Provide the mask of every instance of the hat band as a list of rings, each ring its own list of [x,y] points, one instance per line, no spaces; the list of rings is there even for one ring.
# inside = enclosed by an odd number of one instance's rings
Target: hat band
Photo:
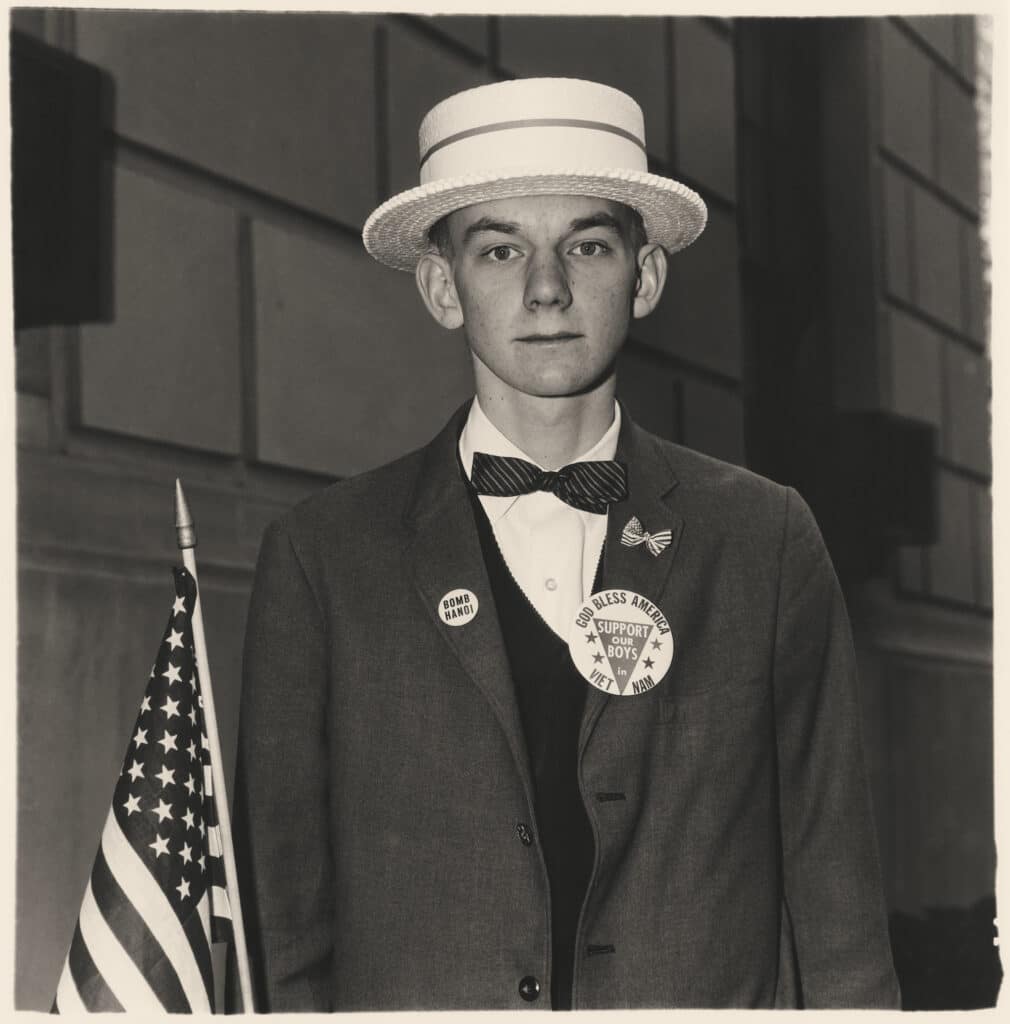
[[[640,148],[643,153],[647,153],[645,143],[633,133],[610,123],[582,119],[560,118],[542,118],[505,121],[484,125],[461,131],[432,144],[422,156],[419,165],[419,171],[433,154],[447,146],[465,139],[498,131],[539,127],[581,128],[612,133],[632,142]]]

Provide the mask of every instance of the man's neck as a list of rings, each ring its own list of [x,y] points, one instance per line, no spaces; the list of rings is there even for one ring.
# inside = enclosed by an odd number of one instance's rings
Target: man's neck
[[[494,426],[514,444],[544,468],[555,470],[571,462],[595,446],[614,421],[614,381],[612,377],[598,387],[584,394],[548,398],[526,395],[502,388],[482,387],[478,380],[477,395],[481,409]]]

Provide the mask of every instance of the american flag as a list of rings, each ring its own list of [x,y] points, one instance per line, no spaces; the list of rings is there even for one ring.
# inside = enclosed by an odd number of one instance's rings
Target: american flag
[[[143,697],[59,983],[53,1009],[58,1012],[107,1011],[196,1012],[214,1010],[214,987],[210,942],[231,939],[231,923],[200,686],[193,644],[192,619],[197,590],[194,578],[184,569],[174,569],[176,599]]]

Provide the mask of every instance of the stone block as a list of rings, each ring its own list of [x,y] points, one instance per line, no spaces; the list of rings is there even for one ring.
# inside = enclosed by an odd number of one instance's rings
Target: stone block
[[[438,102],[459,91],[488,83],[490,79],[486,72],[442,48],[438,44],[400,24],[390,23],[385,30],[387,34],[387,145],[390,195],[418,185],[418,129],[425,114]]]
[[[976,56],[975,52],[976,40],[976,17],[971,15],[960,15],[954,17],[957,41],[957,67],[966,80],[974,82],[976,73]]]
[[[376,203],[376,183],[373,22],[369,17],[348,14],[83,11],[75,12],[78,55],[108,70],[116,83],[115,124],[120,134],[263,192],[358,227]]]
[[[978,487],[976,494],[977,518],[977,548],[978,584],[977,601],[982,608],[991,609],[993,605],[993,513],[991,491],[987,488]]]
[[[425,19],[437,30],[479,55],[486,56],[488,49],[488,19],[484,17],[457,15],[441,15]]]
[[[683,18],[674,22],[673,99],[674,143],[673,162],[678,172],[731,200],[736,198],[736,139],[737,127],[735,107],[734,72],[735,65],[732,40],[699,20]]]
[[[437,326],[423,307],[412,276],[385,269],[369,258],[357,241],[340,238],[327,244],[259,223],[254,228],[254,261],[256,288],[256,388],[258,457],[265,462],[342,476],[360,472],[425,443],[439,430],[455,407],[472,393],[471,364],[462,331],[448,332]]]
[[[932,176],[934,169],[932,165],[933,144],[932,131],[932,67],[930,59],[890,22],[885,20],[879,22],[881,37],[881,127],[884,146],[927,176]]]
[[[908,185],[905,177],[891,167],[883,166],[881,170],[881,201],[883,206],[881,220],[884,230],[884,269],[887,292],[909,302],[912,296],[912,282],[909,255],[909,230]]]
[[[16,393],[16,444],[19,449],[47,449],[49,442],[50,400],[47,398],[25,393]]]
[[[900,415],[931,423],[940,428],[943,418],[941,341],[934,331],[913,317],[893,309],[887,312],[891,357],[891,410]]]
[[[179,558],[172,525],[175,477],[182,478],[198,530],[200,566],[240,576],[251,573],[260,537],[247,537],[241,528],[245,493],[221,486],[222,468],[212,463],[198,471],[191,456],[184,460],[167,453],[142,464],[48,455],[23,451],[18,463],[18,538],[27,549],[71,552],[100,564],[116,565],[125,559],[169,566]]]
[[[894,657],[888,658],[880,678],[885,688],[885,715],[889,730],[890,801],[889,838],[893,846],[892,861],[900,868],[895,873],[891,910],[922,914],[926,908],[963,908],[992,893],[995,865],[993,830],[993,733],[991,671],[987,668],[928,657]]]
[[[973,537],[976,527],[976,515],[973,486],[969,481],[941,468],[938,472],[939,515],[939,539],[929,550],[929,568],[930,592],[934,596],[969,604],[974,602],[974,576]]]
[[[944,435],[944,456],[955,464],[987,475],[991,473],[991,452],[989,403],[991,395],[989,361],[967,350],[956,342],[946,342],[945,373],[948,395],[948,407]]]
[[[987,277],[991,277],[991,264],[983,261],[980,236],[974,226],[966,222],[962,226],[962,249],[966,288],[967,309],[963,325],[964,330],[975,340],[981,342],[988,342],[990,325],[990,283]]]
[[[910,192],[915,244],[915,303],[923,310],[954,329],[961,329],[965,319],[962,298],[962,284],[960,250],[961,218],[954,210],[918,186],[910,185]]]
[[[670,258],[666,289],[659,305],[649,316],[632,321],[630,333],[633,338],[679,358],[736,378],[742,374],[741,299],[737,229],[735,216],[710,207],[708,225],[698,241]]]
[[[938,132],[937,153],[937,182],[961,202],[974,209],[979,205],[979,144],[977,114],[974,98],[961,84],[949,76],[938,73],[936,80],[937,113],[936,120]]]
[[[666,91],[665,27],[662,19],[645,17],[506,17],[499,19],[499,63],[520,77],[547,76],[586,78],[608,84],[631,95],[643,108],[648,151],[663,160],[667,157],[669,116]]]
[[[897,549],[897,564],[899,589],[904,593],[911,595],[920,595],[926,592],[923,558],[923,549],[919,547],[902,547]]]
[[[907,16],[904,21],[914,32],[945,60],[951,64],[956,64],[957,58],[956,18],[948,15],[934,16]]]
[[[682,383],[684,444],[696,450],[723,460],[741,465],[745,465],[744,416],[742,398],[738,392],[686,376]]]
[[[46,327],[23,328],[16,332],[14,349],[15,371],[15,387],[18,392],[42,396],[48,396],[50,392],[50,328]]]
[[[82,425],[207,450],[236,454],[240,448],[240,379],[237,244],[237,226],[234,211],[122,168],[115,177],[114,318],[111,323],[82,325],[80,343],[80,416]]]
[[[675,372],[655,358],[632,347],[625,347],[618,360],[618,397],[636,423],[645,429],[669,440],[679,441],[679,385]]]

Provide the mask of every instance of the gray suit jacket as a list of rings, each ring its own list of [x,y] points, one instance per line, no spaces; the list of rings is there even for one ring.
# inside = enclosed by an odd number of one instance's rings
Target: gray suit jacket
[[[264,539],[249,613],[236,788],[236,843],[260,1009],[543,1008],[551,986],[548,882],[536,839],[531,776],[505,651],[455,446],[465,407],[428,447],[373,472],[334,485],[271,524]],[[862,754],[853,650],[843,600],[814,519],[795,491],[648,435],[625,418],[617,454],[629,467],[630,498],[610,511],[602,585],[636,590],[660,607],[670,623],[677,647],[670,672],[657,688],[636,697],[609,696],[588,686],[580,743],[580,782],[596,842],[596,861],[578,932],[573,1004],[578,1008],[745,1006],[898,1006]],[[660,557],[620,544],[621,529],[633,514],[651,531],[671,527],[674,541]],[[478,595],[479,614],[463,627],[445,625],[436,613],[441,596],[463,586]],[[536,976],[544,996],[526,1004],[517,991],[523,977]],[[534,835],[532,846],[519,841],[520,823]]]

